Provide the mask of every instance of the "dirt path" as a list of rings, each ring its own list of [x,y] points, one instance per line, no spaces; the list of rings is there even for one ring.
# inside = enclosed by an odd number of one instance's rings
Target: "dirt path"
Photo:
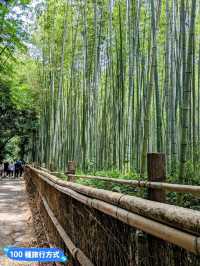
[[[31,243],[36,242],[36,239],[34,235],[31,212],[28,204],[27,195],[25,191],[25,185],[23,180],[0,180],[0,266],[15,265],[23,265],[9,260],[2,256],[2,248],[8,245],[23,246],[30,246]],[[37,265],[32,263],[31,265]],[[27,264],[22,263],[26,266]]]

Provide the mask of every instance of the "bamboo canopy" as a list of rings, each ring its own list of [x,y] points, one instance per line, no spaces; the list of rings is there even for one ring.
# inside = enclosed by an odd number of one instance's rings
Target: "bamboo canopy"
[[[164,240],[179,246],[187,250],[196,254],[200,254],[200,237],[190,234],[161,223],[131,212],[127,210],[98,199],[88,197],[77,192],[70,188],[65,187],[57,182],[54,182],[56,178],[54,178],[51,176],[46,177],[46,173],[38,173],[38,170],[30,168],[36,176],[40,178],[56,189],[62,192],[88,206],[94,208],[119,220],[129,225],[137,228],[145,232],[153,235]],[[115,193],[111,193],[114,195]]]
[[[84,195],[101,200],[108,203],[115,205],[132,212],[149,218],[180,229],[194,234],[200,236],[200,212],[193,210],[162,203],[152,201],[133,196],[125,195],[120,193],[107,191],[106,190],[89,187],[71,182],[67,182],[49,174],[33,168],[29,166],[34,172],[40,175],[40,177],[45,177],[53,182],[53,183],[63,187],[66,187]]]

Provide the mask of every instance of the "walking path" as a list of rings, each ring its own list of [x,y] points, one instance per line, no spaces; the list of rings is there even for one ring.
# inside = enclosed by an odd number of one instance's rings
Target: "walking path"
[[[23,246],[31,246],[29,245],[37,240],[34,235],[31,212],[28,204],[28,200],[27,195],[25,191],[25,185],[23,180],[0,180],[0,266],[28,265],[24,263],[22,264],[16,263],[3,257],[2,248],[8,245]],[[37,265],[32,263],[31,265]]]

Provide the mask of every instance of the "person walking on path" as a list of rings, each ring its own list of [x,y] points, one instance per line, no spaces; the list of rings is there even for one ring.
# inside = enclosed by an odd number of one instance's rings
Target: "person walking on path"
[[[19,160],[17,160],[15,164],[15,170],[14,168],[15,174],[15,175],[13,176],[18,177],[22,175],[22,170],[23,172],[22,167],[22,162]]]
[[[15,172],[14,176],[15,178],[18,177],[19,173],[19,168],[18,161],[16,161],[14,166],[15,168],[14,172]]]
[[[4,166],[2,162],[0,162],[0,177],[3,177],[4,170]]]
[[[22,176],[24,168],[24,164],[23,161],[20,160],[20,167],[19,172],[20,178]]]
[[[9,171],[9,176],[13,177],[14,175],[14,173],[15,167],[13,162],[11,162],[8,167]]]
[[[8,166],[9,168],[9,162],[5,161],[7,162],[4,162],[4,176],[9,176],[9,171]]]

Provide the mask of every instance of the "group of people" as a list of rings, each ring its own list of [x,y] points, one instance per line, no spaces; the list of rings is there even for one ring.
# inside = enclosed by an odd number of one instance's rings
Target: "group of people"
[[[1,161],[0,166],[0,177],[18,177],[22,176],[23,172],[23,168],[24,162],[20,160],[15,161],[17,162],[11,162],[5,161],[3,164]]]

